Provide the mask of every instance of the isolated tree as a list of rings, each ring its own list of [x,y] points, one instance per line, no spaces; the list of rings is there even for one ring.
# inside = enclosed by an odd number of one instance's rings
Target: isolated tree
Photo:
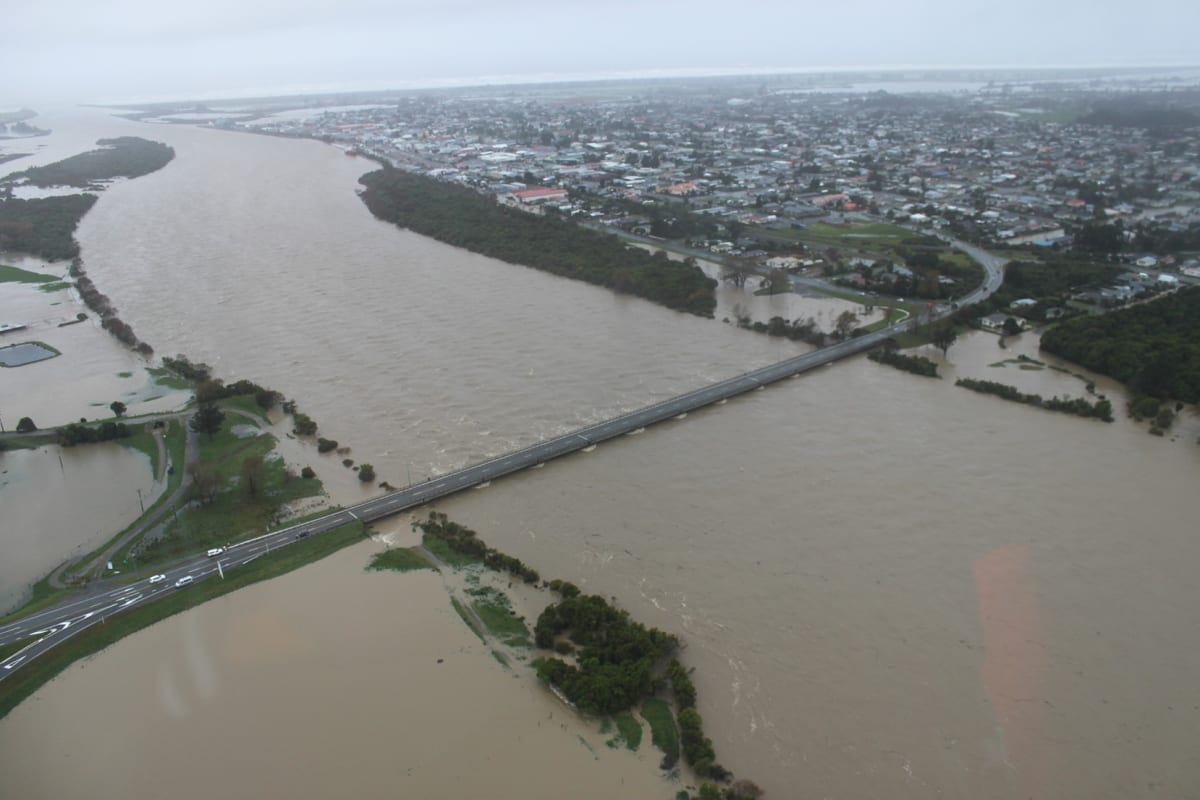
[[[953,324],[949,323],[945,323],[937,327],[933,332],[931,338],[931,342],[940,349],[941,348],[944,358],[950,346],[954,344],[958,335],[957,331]]]
[[[204,504],[210,504],[216,496],[220,483],[215,466],[206,462],[194,461],[188,465],[188,473],[192,479],[187,493],[191,499],[197,500]]]
[[[119,417],[124,415],[127,409],[126,405],[120,401],[113,401],[109,406],[114,415],[115,416]]]
[[[240,470],[240,485],[250,499],[259,498],[265,491],[266,473],[264,459],[260,454],[247,456],[242,462]]]
[[[21,433],[38,431],[38,428],[30,417],[23,417],[18,422],[16,429],[16,431]]]
[[[221,430],[225,417],[224,413],[214,403],[204,403],[189,421],[190,430],[200,433],[207,433],[210,439]]]

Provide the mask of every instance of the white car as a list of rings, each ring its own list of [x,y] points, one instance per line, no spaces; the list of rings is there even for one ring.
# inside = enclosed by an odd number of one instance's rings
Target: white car
[[[225,552],[225,547],[218,547],[207,550],[207,557],[214,557],[220,555]]]
[[[155,584],[162,581],[166,578],[165,574],[157,574],[152,576],[149,580],[149,584]]]
[[[190,575],[186,575],[178,579],[175,583],[175,587],[180,587],[185,586],[193,582],[194,578]]]

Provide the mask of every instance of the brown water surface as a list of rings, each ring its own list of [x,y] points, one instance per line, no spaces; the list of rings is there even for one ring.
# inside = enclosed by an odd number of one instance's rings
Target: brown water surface
[[[153,480],[147,455],[113,443],[71,448],[47,446],[32,450],[14,450],[0,454],[0,590],[0,613],[17,604],[29,585],[43,577],[66,558],[81,555],[103,543],[139,516],[142,503],[148,507],[165,487]]]

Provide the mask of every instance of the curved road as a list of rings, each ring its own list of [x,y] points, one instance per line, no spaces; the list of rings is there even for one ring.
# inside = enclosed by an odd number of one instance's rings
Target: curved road
[[[366,523],[432,502],[463,490],[670,419],[870,349],[894,335],[911,328],[913,321],[907,321],[697,389],[619,416],[363,502],[329,514],[229,546],[219,557],[193,556],[163,571],[167,578],[153,585],[144,579],[136,583],[110,588],[101,588],[0,626],[0,645],[29,638],[35,641],[0,662],[0,682],[14,670],[76,633],[102,621],[106,616],[173,591],[187,591],[187,585],[176,587],[176,580],[189,575],[195,582],[218,573],[218,562],[230,570],[301,538],[330,530],[352,522]],[[1001,286],[1005,260],[965,243],[947,240],[976,259],[988,273],[982,286],[958,301],[963,305],[979,302]],[[934,318],[950,313],[942,308]]]

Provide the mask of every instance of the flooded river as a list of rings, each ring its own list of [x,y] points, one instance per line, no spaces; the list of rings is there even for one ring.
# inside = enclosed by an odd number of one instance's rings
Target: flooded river
[[[701,710],[722,762],[779,797],[893,798],[1193,797],[1200,793],[1200,704],[1193,679],[1200,669],[1196,531],[1197,419],[1186,417],[1177,440],[1155,438],[1123,418],[1111,425],[1040,411],[885,368],[860,357],[450,499],[440,508],[549,577],[566,578],[618,601],[639,619],[682,635],[696,676]],[[294,396],[323,429],[394,484],[416,480],[800,351],[797,346],[447,247],[373,220],[353,192],[366,164],[318,143],[129,122],[128,132],[171,143],[178,159],[159,173],[109,188],[79,229],[87,269],[137,332],[161,353],[182,352],[213,364],[223,377],[248,377]],[[128,780],[199,781],[198,753],[235,764],[242,797],[276,794],[279,753],[297,753],[298,795],[317,797],[326,785],[425,795],[430,782],[406,774],[409,736],[384,698],[428,690],[487,738],[533,734],[544,709],[536,692],[492,690],[491,680],[524,687],[493,662],[469,674],[489,691],[456,704],[446,673],[412,663],[390,637],[410,636],[444,650],[470,637],[422,576],[363,576],[364,552],[355,551],[158,626],[76,667],[0,724],[0,780],[58,797]],[[1070,374],[991,364],[1034,349],[1029,335],[1002,352],[995,338],[979,333],[952,347],[945,372],[1000,380],[1047,394],[1083,388]],[[328,735],[362,755],[308,763],[315,734],[295,716],[310,705]],[[430,721],[460,772],[506,768]],[[268,754],[256,765],[256,753],[205,732],[245,729]],[[137,762],[95,742],[127,738],[151,748]],[[187,661],[211,661],[189,688],[179,685]],[[569,788],[573,761],[541,759]],[[555,796],[551,790],[525,792],[501,778],[502,796]],[[411,614],[445,623],[405,632]],[[171,722],[179,704],[196,724]]]

